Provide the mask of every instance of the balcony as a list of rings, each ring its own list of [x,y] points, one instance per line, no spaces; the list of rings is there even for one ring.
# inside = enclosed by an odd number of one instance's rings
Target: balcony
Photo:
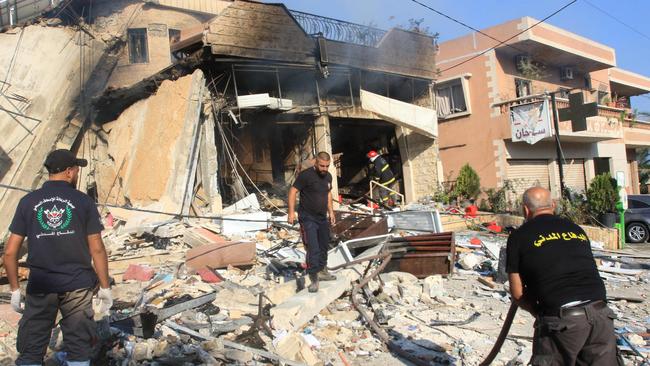
[[[565,141],[590,142],[595,142],[613,139],[623,138],[623,125],[621,121],[621,117],[626,115],[627,111],[624,109],[598,105],[598,115],[587,119],[587,131],[572,132],[571,121],[559,121],[559,127],[561,139]],[[557,109],[569,108],[569,103],[568,99],[557,98]]]
[[[372,27],[354,23],[339,20],[298,11],[290,10],[291,14],[307,34],[313,35],[320,34],[325,38],[329,40],[337,41],[355,44],[359,45],[375,47],[386,33],[386,31]]]
[[[633,148],[637,149],[650,147],[650,122],[642,121],[637,120],[625,117],[623,124],[624,141],[627,148]]]
[[[587,119],[587,131],[573,132],[571,128],[571,121],[559,121],[559,127],[561,140],[569,142],[596,142],[615,139],[623,139],[626,145],[630,148],[639,148],[650,147],[650,123],[631,118],[628,108],[618,108],[601,105],[598,105],[598,115]],[[500,107],[502,115],[506,116],[510,108],[517,105],[543,100],[544,95],[534,95],[515,99],[499,103],[493,105],[493,107]],[[557,98],[557,108],[560,109],[569,107],[569,99]],[[552,141],[553,137],[543,139],[548,141]]]

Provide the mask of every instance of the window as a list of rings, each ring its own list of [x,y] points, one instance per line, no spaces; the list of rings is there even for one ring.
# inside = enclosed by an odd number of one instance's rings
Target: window
[[[170,45],[171,45],[179,41],[180,41],[181,35],[181,31],[177,29],[170,29],[168,30],[169,36],[169,41]]]
[[[128,29],[128,40],[129,56],[129,60],[131,64],[141,63],[145,63],[149,62],[148,57],[147,32],[146,28],[136,28],[132,29]]]
[[[601,105],[606,105],[610,100],[609,95],[610,94],[606,91],[599,90],[597,94],[597,103]]]
[[[170,46],[180,41],[181,37],[181,31],[177,29],[168,29],[169,41]],[[172,64],[173,63],[174,63],[179,60],[178,59],[174,53],[172,52],[170,56]]]
[[[436,86],[435,90],[437,111],[438,117],[446,117],[458,113],[467,112],[468,110],[462,79],[458,78],[448,82],[444,82]]]
[[[592,80],[590,75],[588,74],[587,73],[584,77],[584,85],[586,89],[592,89]]]
[[[570,90],[571,89],[561,88],[559,90],[559,97],[562,98],[567,99],[569,98]]]
[[[632,199],[628,199],[628,208],[632,209],[645,208],[650,208],[650,205],[647,204],[638,200]]]
[[[520,79],[515,78],[516,93],[516,97],[519,98],[531,95],[532,93],[532,84],[530,80]]]

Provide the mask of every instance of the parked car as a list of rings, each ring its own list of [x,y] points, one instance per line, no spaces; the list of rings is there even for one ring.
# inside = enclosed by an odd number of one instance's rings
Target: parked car
[[[628,195],[628,208],[625,213],[625,217],[626,238],[628,242],[635,243],[640,243],[648,241],[650,234],[650,195]]]

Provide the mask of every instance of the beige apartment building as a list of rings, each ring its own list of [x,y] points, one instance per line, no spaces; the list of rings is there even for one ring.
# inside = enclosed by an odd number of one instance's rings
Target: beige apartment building
[[[650,93],[650,78],[617,68],[615,49],[548,24],[542,23],[531,28],[538,21],[528,16],[482,30],[491,37],[475,32],[440,44],[436,62],[441,73],[435,84],[441,156],[445,180],[454,181],[462,164],[469,163],[481,176],[481,185],[486,188],[502,187],[505,181],[510,179],[518,193],[533,185],[547,186],[558,197],[560,188],[554,132],[533,144],[522,141],[513,142],[510,111],[520,105],[548,99],[547,93],[556,92],[558,108],[569,107],[568,96],[572,93],[583,93],[585,103],[598,102],[597,116],[587,118],[587,131],[573,132],[569,120],[559,122],[559,133],[564,159],[565,185],[575,191],[584,191],[593,177],[606,171],[623,181],[629,193],[639,193],[638,171],[635,157],[640,148],[650,147],[650,124],[635,119],[629,97]],[[522,32],[518,36],[499,46],[500,42]]]

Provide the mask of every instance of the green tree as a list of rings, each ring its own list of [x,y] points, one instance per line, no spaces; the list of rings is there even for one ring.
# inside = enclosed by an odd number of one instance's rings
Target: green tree
[[[616,213],[616,203],[619,198],[616,180],[611,177],[609,173],[603,173],[593,178],[587,191],[587,201],[592,214]]]
[[[465,164],[460,170],[457,178],[455,186],[453,192],[453,196],[458,199],[476,199],[480,193],[480,178],[476,172],[469,164]]]

